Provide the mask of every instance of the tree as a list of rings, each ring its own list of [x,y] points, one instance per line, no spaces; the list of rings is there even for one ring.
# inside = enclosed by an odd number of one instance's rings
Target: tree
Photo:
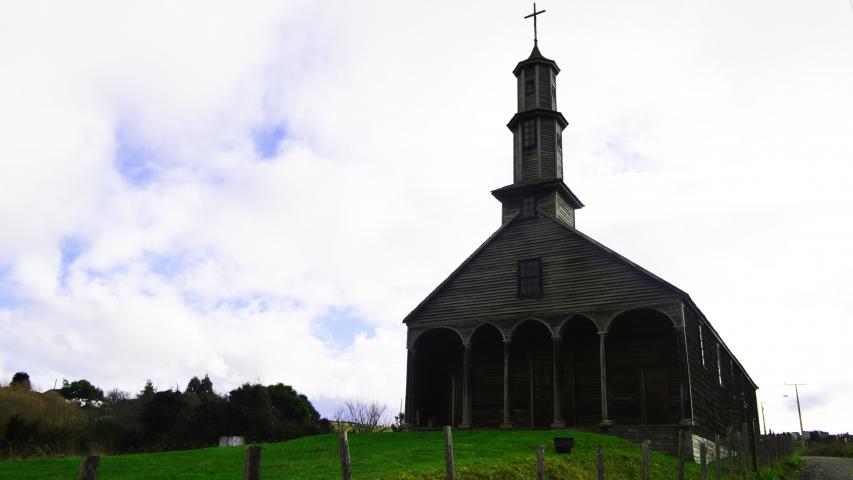
[[[357,400],[347,400],[345,404],[336,411],[333,416],[332,421],[336,423],[338,429],[348,429],[354,432],[373,432],[380,431],[387,428],[386,414],[387,406],[376,402],[368,402]]]
[[[31,390],[31,384],[29,375],[25,372],[16,372],[13,376],[10,386],[27,390]]]
[[[63,378],[63,385],[59,392],[66,399],[79,402],[83,406],[91,405],[95,402],[102,402],[104,399],[104,394],[102,390],[89,382],[88,380],[82,379],[71,382]]]
[[[153,385],[152,380],[148,379],[145,384],[142,390],[138,393],[136,399],[144,401],[148,401],[154,397],[156,390]]]
[[[305,425],[312,424],[316,424],[321,419],[319,414],[305,395],[300,394],[290,386],[279,383],[277,384],[268,386],[267,390],[274,408],[282,419]]]
[[[201,402],[208,402],[213,400],[218,396],[214,391],[212,382],[206,373],[204,377],[201,381],[198,377],[194,376],[188,383],[185,393],[192,393],[196,395]]]
[[[167,390],[155,393],[151,399],[142,408],[139,419],[149,433],[158,434],[166,433],[172,430],[178,429],[190,420],[192,413],[190,408],[179,391]]]

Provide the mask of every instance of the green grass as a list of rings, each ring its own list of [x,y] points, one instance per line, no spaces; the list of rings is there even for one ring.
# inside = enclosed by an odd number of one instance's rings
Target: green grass
[[[480,430],[453,432],[458,479],[489,479],[502,480],[535,478],[535,455],[537,443],[546,445],[546,479],[569,478],[581,480],[595,478],[596,447],[600,445],[605,449],[607,480],[639,479],[641,450],[638,446],[614,437],[582,432]],[[442,431],[424,432],[349,434],[354,479],[411,479],[423,480],[444,478],[444,448]],[[98,479],[105,480],[241,479],[245,448],[233,447],[157,453],[109,456],[103,457]],[[262,446],[262,479],[312,480],[340,478],[338,442],[335,435],[321,435]],[[32,480],[75,480],[82,458],[77,457],[0,461],[0,479]],[[676,479],[677,466],[675,458],[653,453],[651,464],[651,479]],[[558,455],[553,451],[553,436],[574,436],[576,445],[571,455]],[[687,478],[700,479],[698,465],[687,464]],[[781,470],[753,478],[772,480],[786,478]]]
[[[853,444],[845,444],[840,442],[824,443],[812,442],[806,449],[797,448],[798,453],[803,456],[821,456],[842,457],[853,458]]]

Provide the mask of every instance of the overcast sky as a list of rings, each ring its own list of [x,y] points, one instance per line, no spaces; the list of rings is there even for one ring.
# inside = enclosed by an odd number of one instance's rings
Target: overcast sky
[[[500,206],[488,191],[512,182],[511,135],[505,125],[515,111],[514,67],[533,47],[527,1],[221,2],[0,2],[0,378],[27,370],[38,388],[47,389],[63,379],[87,378],[102,388],[138,391],[148,377],[161,389],[185,386],[190,376],[208,373],[221,393],[245,381],[284,382],[307,394],[325,415],[346,398],[377,399],[397,408],[404,392],[405,348],[403,317],[500,224]],[[804,428],[853,432],[852,301],[853,7],[848,0],[540,1],[540,50],[559,64],[558,105],[570,123],[563,136],[565,181],[588,207],[578,212],[578,228],[689,293],[759,386],[769,429],[798,430],[791,382],[809,382],[801,391]]]

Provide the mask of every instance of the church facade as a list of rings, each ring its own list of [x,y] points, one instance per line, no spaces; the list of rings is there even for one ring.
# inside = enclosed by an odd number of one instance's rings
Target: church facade
[[[658,450],[674,451],[679,432],[688,429],[696,442],[732,431],[745,433],[754,448],[757,431],[756,385],[688,294],[580,232],[575,225],[575,213],[584,206],[563,181],[562,133],[568,122],[557,109],[556,78],[560,70],[555,62],[542,56],[536,43],[530,56],[516,65],[518,111],[507,124],[513,135],[513,183],[491,192],[502,205],[502,225],[406,317],[408,351],[405,420],[410,428],[438,428],[447,424],[462,428],[564,428],[605,431],[634,440],[649,438]]]

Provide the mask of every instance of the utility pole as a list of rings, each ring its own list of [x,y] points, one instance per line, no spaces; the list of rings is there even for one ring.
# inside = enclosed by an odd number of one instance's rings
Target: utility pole
[[[795,386],[795,393],[797,404],[801,436],[802,444],[803,448],[806,448],[806,442],[803,429],[802,418],[800,403],[798,393],[798,386],[803,386],[807,383],[785,383],[785,385],[791,386]]]
[[[764,411],[764,404],[768,402],[761,401],[763,402],[760,402],[761,406],[761,411],[763,428],[764,432],[762,433],[766,436],[767,434],[766,423]]]

